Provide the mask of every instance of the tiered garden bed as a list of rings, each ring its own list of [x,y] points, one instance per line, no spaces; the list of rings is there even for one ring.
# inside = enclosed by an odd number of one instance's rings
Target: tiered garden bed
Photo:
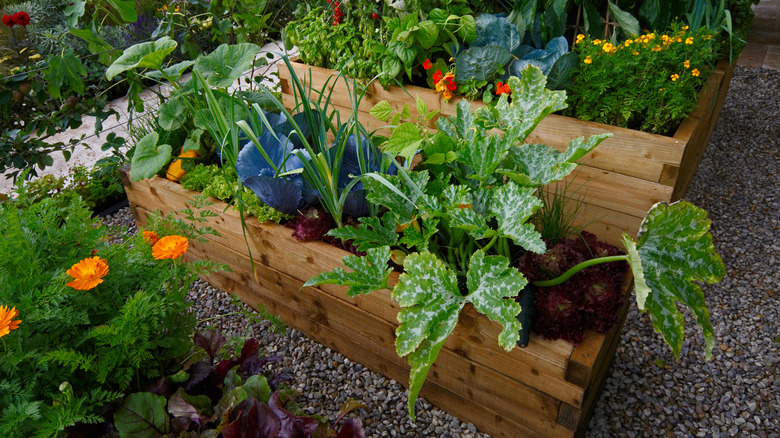
[[[683,121],[671,137],[658,135],[555,115],[547,116],[528,138],[527,142],[546,144],[563,151],[572,138],[610,132],[614,135],[600,144],[598,148],[578,161],[583,164],[574,174],[570,191],[578,190],[573,197],[584,199],[575,222],[610,243],[617,244],[624,232],[635,237],[645,213],[656,203],[676,201],[684,197],[705,150],[720,113],[735,66],[721,61],[710,76],[698,100],[698,106],[688,118]],[[457,101],[447,102],[433,90],[416,86],[396,87],[385,90],[376,82],[372,82],[358,109],[360,121],[370,130],[381,128],[384,124],[369,114],[369,110],[378,102],[386,100],[398,111],[406,104],[414,107],[414,96],[419,96],[426,102],[429,110],[438,110],[440,116],[454,115]],[[352,103],[343,80],[334,81],[336,71],[293,62],[296,75],[316,90],[322,90],[328,79],[334,88],[330,96],[332,106],[343,114],[351,114]],[[280,68],[281,86],[284,104],[289,108],[294,104],[289,71]],[[472,107],[479,106],[481,102],[473,102]]]
[[[496,437],[536,436],[567,437],[582,434],[617,346],[621,324],[605,334],[588,332],[584,342],[576,347],[565,341],[547,341],[533,335],[527,348],[506,352],[495,342],[501,327],[468,307],[461,313],[458,327],[445,345],[420,394],[436,405]],[[322,242],[297,242],[286,227],[271,223],[258,223],[253,217],[246,222],[246,241],[238,212],[218,201],[207,208],[218,214],[208,221],[221,235],[201,244],[193,241],[185,257],[206,258],[229,265],[233,271],[213,274],[208,280],[214,286],[235,294],[254,307],[263,306],[278,315],[290,326],[347,357],[406,385],[409,370],[406,360],[395,355],[394,340],[398,308],[387,291],[349,299],[342,287],[301,288],[302,284],[316,274],[342,265],[341,258],[348,253]],[[182,209],[196,193],[183,189],[180,185],[158,177],[133,183],[124,175],[125,186],[136,221],[143,226],[152,210],[160,210],[166,214]],[[621,311],[621,321],[625,318],[626,306]]]

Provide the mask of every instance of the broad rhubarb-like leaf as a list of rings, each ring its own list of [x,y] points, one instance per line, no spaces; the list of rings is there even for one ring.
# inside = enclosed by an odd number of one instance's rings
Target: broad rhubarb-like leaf
[[[118,58],[106,69],[106,79],[111,80],[117,75],[129,70],[137,68],[142,69],[157,69],[161,68],[164,58],[176,49],[178,43],[174,40],[167,36],[150,42],[138,43],[124,50],[123,54]]]
[[[398,239],[398,235],[396,231],[396,220],[392,212],[386,212],[381,219],[377,217],[363,217],[358,219],[361,223],[356,227],[348,226],[341,228],[331,230],[326,234],[344,241],[353,240],[353,244],[361,251],[365,251],[372,248],[395,245]]]
[[[541,254],[545,252],[546,248],[541,236],[532,224],[527,222],[533,212],[542,205],[542,201],[535,196],[535,188],[529,187],[521,187],[511,181],[494,190],[491,205],[491,210],[496,216],[499,226],[498,231],[501,236],[509,237],[518,245],[528,250]]]
[[[390,249],[387,245],[382,247],[368,249],[367,255],[363,257],[353,256],[346,256],[342,259],[345,265],[354,271],[348,272],[341,268],[337,268],[330,272],[323,272],[307,281],[304,286],[315,286],[323,284],[333,284],[349,286],[348,296],[352,297],[377,290],[389,288],[387,282],[392,269],[387,267],[390,259]]]
[[[536,187],[560,180],[569,175],[577,166],[576,161],[592,150],[605,139],[611,136],[611,134],[592,135],[586,141],[583,136],[571,141],[566,151],[562,153],[546,145],[535,144],[531,145],[521,145],[511,148],[508,158],[511,163],[515,165],[520,174],[518,179],[512,172],[504,173],[515,182],[522,185]]]
[[[502,256],[486,256],[482,250],[478,250],[471,258],[467,275],[467,286],[470,294],[465,298],[472,303],[476,309],[492,320],[501,324],[503,329],[499,336],[499,344],[508,351],[512,349],[519,338],[520,324],[516,318],[521,310],[520,305],[512,299],[525,287],[527,281],[518,270],[509,266],[509,260]]]
[[[153,177],[158,172],[171,160],[172,147],[168,144],[158,145],[159,137],[158,132],[150,132],[141,139],[136,145],[136,149],[131,162],[131,177],[133,181],[139,181]]]
[[[705,355],[709,359],[714,343],[713,330],[701,287],[693,282],[717,283],[725,276],[725,268],[713,245],[712,237],[709,233],[710,222],[705,211],[685,201],[681,201],[670,205],[658,203],[648,213],[640,228],[639,241],[634,252],[631,238],[624,235],[624,240],[629,248],[629,260],[636,279],[644,278],[647,288],[640,287],[636,290],[639,309],[648,309],[654,326],[663,336],[674,352],[675,356],[679,356],[684,335],[684,318],[677,308],[678,301],[688,307],[702,330],[706,346]]]

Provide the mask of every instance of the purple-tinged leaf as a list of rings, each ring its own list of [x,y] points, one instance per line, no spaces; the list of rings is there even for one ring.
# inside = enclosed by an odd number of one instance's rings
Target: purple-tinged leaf
[[[239,371],[245,373],[250,376],[262,373],[263,369],[267,363],[276,363],[281,360],[281,356],[270,356],[261,358],[258,356],[248,359],[241,364]]]
[[[145,388],[145,392],[148,392],[157,395],[161,396],[167,399],[172,393],[171,389],[166,378],[165,377],[161,377],[151,384]]]
[[[149,393],[134,393],[127,396],[117,411],[114,415],[114,424],[122,437],[137,438],[151,438],[169,433],[169,417],[165,410],[166,401],[164,397]]]
[[[238,360],[232,359],[227,359],[219,362],[216,368],[217,373],[224,378],[230,370],[235,366],[239,364]]]
[[[198,426],[194,421],[189,418],[185,417],[179,417],[171,419],[171,432],[178,438],[183,432],[186,437],[186,433],[193,425]]]
[[[282,382],[289,382],[293,380],[289,374],[283,373],[277,373],[272,376],[269,380],[269,386],[275,391]]]
[[[229,422],[226,426],[222,428],[222,434],[223,438],[274,438],[279,436],[281,426],[279,420],[267,405],[254,398],[250,398],[243,401],[230,411]]]
[[[243,364],[247,360],[251,358],[255,358],[259,357],[260,346],[258,340],[254,338],[251,338],[246,340],[242,348],[241,355],[239,359],[239,364]]]
[[[309,417],[299,417],[284,409],[279,400],[279,391],[273,393],[269,401],[269,407],[279,420],[281,424],[281,429],[278,436],[280,438],[290,438],[311,437],[318,428],[319,423],[316,419]]]
[[[184,398],[185,394],[183,388],[179,388],[171,397],[168,402],[168,413],[177,418],[183,417],[195,422],[202,430],[204,421],[197,409]]]
[[[352,417],[344,420],[337,436],[337,438],[365,438],[365,433],[362,422],[360,419]]]
[[[184,386],[185,390],[189,391],[209,377],[209,375],[215,371],[214,366],[204,361],[199,361],[194,364],[190,367],[188,371],[190,376]]]
[[[226,343],[226,339],[220,333],[208,330],[196,332],[194,338],[194,344],[204,349],[212,361],[225,343]]]

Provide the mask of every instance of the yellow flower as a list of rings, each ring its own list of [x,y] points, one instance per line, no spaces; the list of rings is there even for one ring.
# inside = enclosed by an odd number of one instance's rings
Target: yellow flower
[[[685,60],[683,64],[686,69],[689,68],[690,68],[690,62],[689,60]]]
[[[685,39],[685,44],[690,45],[692,45],[694,41],[693,37],[689,37]]]
[[[9,310],[7,306],[0,306],[0,337],[4,336],[10,333],[11,330],[17,329],[22,321],[20,320],[11,320],[18,315],[19,312],[13,307]]]
[[[152,246],[158,242],[160,238],[154,231],[146,231],[146,230],[142,232],[142,234],[143,240],[149,244],[151,246]]]
[[[576,38],[576,43],[580,43],[581,41],[585,39],[585,35],[583,34],[578,34]]]
[[[681,42],[683,41],[682,38],[678,37],[676,40],[677,42]]]
[[[180,257],[186,252],[188,245],[188,240],[184,237],[176,235],[170,235],[161,238],[157,243],[155,243],[152,249],[152,254],[154,258],[158,260],[167,259],[175,259]]]
[[[33,61],[37,61],[42,59],[42,57],[41,55],[36,53],[36,54],[29,56],[29,59]]]
[[[592,63],[592,59],[591,56],[588,56],[582,61],[586,64],[590,64]]]
[[[663,92],[665,89],[666,88],[661,88],[660,87],[659,92]]]
[[[694,76],[696,77],[700,75],[700,71],[698,69],[694,68],[691,72],[692,76]]]
[[[180,9],[177,5],[174,10],[174,12],[179,12],[180,10]]]
[[[677,81],[679,79],[679,75],[677,74],[672,74],[670,77],[672,81]]]
[[[95,256],[96,257],[86,258],[75,264],[65,273],[75,279],[65,285],[78,290],[89,290],[95,287],[99,284],[103,282],[103,278],[108,272],[108,267],[107,262],[99,257]]]
[[[606,43],[602,46],[602,50],[607,53],[609,53],[616,50],[614,45],[610,43]]]
[[[635,50],[631,52],[633,53],[632,54],[636,56],[640,55],[639,54],[639,52]]]
[[[690,26],[686,25],[682,27],[682,30],[687,30],[690,28],[688,27]]]
[[[651,49],[654,52],[658,52],[662,50],[662,47],[660,46],[656,46]]]
[[[163,10],[167,12],[168,10],[168,5],[164,5],[163,8]]]
[[[624,42],[625,46],[627,46],[631,45],[634,41],[632,39],[628,39]]]
[[[593,40],[593,45],[601,45],[602,43],[603,42],[599,39],[595,39],[597,40]]]

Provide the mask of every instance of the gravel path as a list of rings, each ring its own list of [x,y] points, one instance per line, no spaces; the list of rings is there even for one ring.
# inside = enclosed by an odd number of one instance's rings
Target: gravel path
[[[727,267],[727,277],[718,285],[704,287],[717,340],[712,361],[704,361],[702,337],[692,327],[692,319],[687,316],[688,333],[678,362],[650,325],[649,318],[632,306],[611,371],[586,432],[586,437],[641,436],[722,437],[727,436],[780,437],[780,244],[777,239],[780,226],[780,164],[780,72],[737,67],[721,118],[686,199],[709,211],[715,243]],[[362,416],[369,437],[488,437],[469,425],[423,401],[416,423],[411,424],[406,415],[406,392],[399,383],[376,374],[290,329],[282,336],[273,333],[268,322],[251,323],[236,315],[212,323],[226,335],[239,335],[249,331],[260,339],[267,353],[285,356],[279,367],[295,377],[294,386],[310,397],[300,399],[305,410],[333,418],[340,404],[348,397],[362,399],[371,409]],[[239,310],[224,293],[198,281],[190,292],[200,318]],[[106,220],[113,225],[128,225],[131,234],[135,229],[128,209]]]

